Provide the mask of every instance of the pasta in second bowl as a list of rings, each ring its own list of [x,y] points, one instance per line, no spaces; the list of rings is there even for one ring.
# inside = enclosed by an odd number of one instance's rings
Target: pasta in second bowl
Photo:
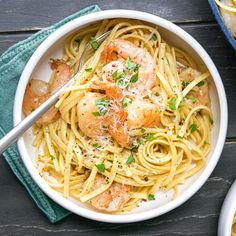
[[[164,212],[181,198],[200,179],[210,174],[205,171],[211,161],[214,167],[220,154],[222,143],[215,150],[211,147],[216,146],[221,121],[217,88],[211,77],[212,69],[205,65],[197,53],[177,35],[165,29],[161,22],[156,22],[147,17],[157,18],[148,14],[144,18],[124,19],[130,11],[124,11],[122,16],[109,16],[109,12],[117,11],[107,11],[107,18],[100,15],[97,22],[91,20],[79,30],[77,26],[60,36],[35,63],[36,67],[30,76],[31,82],[24,81],[26,92],[23,102],[23,110],[26,115],[38,106],[61,83],[66,82],[77,69],[79,58],[86,44],[90,42],[91,47],[86,54],[83,67],[75,82],[60,97],[55,108],[50,109],[33,127],[33,133],[29,132],[23,137],[28,151],[33,153],[31,164],[35,163],[43,180],[38,176],[42,181],[63,194],[68,200],[64,199],[66,204],[59,203],[70,210],[93,219],[111,222],[128,222],[146,219]],[[111,29],[110,35],[99,44],[94,38]],[[118,214],[94,212],[94,208],[103,212],[125,212],[131,219],[124,219]],[[211,155],[218,148],[217,158],[213,161]],[[155,206],[158,213],[149,214]],[[85,210],[81,214],[74,207]],[[48,81],[51,77],[49,84],[36,79]],[[50,57],[51,61],[52,72],[49,65]],[[57,197],[63,197],[54,191]],[[114,219],[104,217],[106,214]],[[87,202],[86,206],[79,202]],[[68,207],[68,202],[73,205]],[[225,134],[223,129],[223,140]]]

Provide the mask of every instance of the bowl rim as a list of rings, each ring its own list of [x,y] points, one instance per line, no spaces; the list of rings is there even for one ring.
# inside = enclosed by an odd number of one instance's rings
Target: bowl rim
[[[22,104],[23,96],[27,83],[34,68],[39,60],[46,51],[51,46],[60,38],[67,33],[83,25],[104,19],[119,18],[137,19],[153,23],[165,28],[178,36],[183,40],[187,42],[199,56],[206,65],[212,76],[219,96],[220,112],[220,126],[218,139],[210,160],[196,182],[186,190],[184,192],[181,196],[156,209],[152,209],[145,212],[141,212],[124,216],[124,214],[116,215],[98,212],[92,209],[85,209],[66,199],[46,184],[35,170],[36,168],[27,153],[27,150],[22,136],[18,141],[17,144],[23,162],[33,179],[45,194],[48,196],[61,206],[74,213],[93,220],[114,223],[128,223],[141,221],[156,217],[170,211],[175,208],[181,205],[196,193],[209,177],[216,165],[218,161],[223,148],[227,130],[228,116],[227,102],[224,88],[219,74],[213,62],[207,53],[199,43],[195,39],[182,29],[169,21],[155,15],[139,11],[117,9],[119,10],[107,10],[94,13],[75,19],[58,29],[47,38],[41,44],[35,51],[26,65],[18,84],[15,97],[13,113],[13,117],[14,125],[18,124],[22,119],[21,115],[22,113]]]
[[[223,203],[220,214],[218,226],[218,236],[231,236],[231,232],[233,220],[234,216],[236,212],[236,179],[228,191],[228,192]]]

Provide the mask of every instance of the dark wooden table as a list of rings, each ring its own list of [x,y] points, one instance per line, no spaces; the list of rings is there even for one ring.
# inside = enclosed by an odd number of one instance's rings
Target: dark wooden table
[[[236,104],[236,55],[216,23],[206,0],[160,0],[156,1],[132,0],[127,1],[115,0],[110,1],[100,0],[96,2],[102,9],[116,9],[120,8],[140,10],[160,16],[172,21],[180,26],[198,40],[210,55],[215,63],[221,75],[227,94],[229,109],[229,126],[226,143],[220,160],[212,175],[201,189],[186,203],[171,212],[151,220],[133,224],[111,224],[95,222],[72,214],[61,222],[54,224],[50,224],[46,217],[39,210],[26,191],[14,176],[3,158],[0,158],[0,235],[47,235],[51,234],[68,236],[73,235],[146,235],[216,235],[219,214],[222,203],[229,188],[236,176]],[[0,0],[0,53],[4,52],[8,47],[47,26],[95,2],[91,0],[72,0],[68,1],[58,0]]]

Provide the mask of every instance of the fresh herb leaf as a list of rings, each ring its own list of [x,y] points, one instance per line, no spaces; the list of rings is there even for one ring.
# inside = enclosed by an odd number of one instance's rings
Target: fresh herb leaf
[[[99,46],[99,44],[96,39],[95,37],[91,37],[90,42],[91,47],[95,50],[97,50]]]
[[[112,79],[115,80],[117,79],[118,75],[118,70],[115,70],[112,74]]]
[[[128,57],[125,63],[126,68],[130,70],[134,71],[135,67],[136,69],[136,64],[132,61],[130,57]]]
[[[91,72],[92,70],[91,66],[90,68],[86,68],[85,71],[87,72]]]
[[[204,143],[205,144],[211,144],[209,142],[205,140]]]
[[[132,153],[131,154],[128,158],[126,162],[128,165],[129,165],[134,162],[135,162],[135,159]]]
[[[125,73],[121,71],[116,70],[116,72],[115,70],[112,74],[112,79],[115,80],[119,79],[123,77],[125,77]]]
[[[212,118],[210,121],[210,122],[212,126],[214,122]]]
[[[135,69],[134,67],[134,72],[138,71],[140,66],[142,66],[140,64],[136,64]]]
[[[134,143],[133,143],[130,148],[131,151],[135,151],[135,150],[137,147],[138,146]]]
[[[179,139],[183,139],[183,137],[179,135],[177,135],[178,140]]]
[[[103,172],[105,171],[105,166],[102,162],[101,164],[97,164],[95,165],[98,170],[98,171]]]
[[[101,148],[101,145],[97,143],[93,144],[92,146],[97,149]]]
[[[132,100],[130,98],[124,97],[124,99],[122,101],[122,107],[125,108],[130,104],[132,103]]]
[[[120,77],[117,82],[117,84],[119,87],[123,89],[127,89],[129,85],[129,81],[127,77],[125,75],[124,77]]]
[[[157,39],[157,37],[155,33],[152,35],[152,38],[155,42]]]
[[[141,133],[145,133],[146,131],[146,129],[142,128],[141,129]]]
[[[100,98],[102,99],[97,99],[95,100],[95,104],[99,110],[99,112],[100,116],[105,115],[108,110],[108,107],[110,103],[110,100],[106,98]],[[96,116],[94,113],[93,114]]]
[[[194,104],[197,100],[197,98],[193,96],[189,96],[186,98],[190,99]]]
[[[140,139],[138,139],[136,140],[136,141],[138,145],[142,145],[146,143],[142,140]]]
[[[55,160],[55,157],[52,155],[50,155],[51,160]]]
[[[194,123],[190,125],[190,132],[192,133],[197,130],[197,125]]]
[[[176,96],[172,98],[169,104],[169,108],[172,110],[176,110],[176,106],[177,96]]]
[[[136,73],[132,75],[130,81],[132,83],[136,83],[138,80],[138,73]]]
[[[153,194],[148,194],[148,200],[155,200],[155,195]]]
[[[95,116],[101,116],[100,112],[93,112],[92,114]]]
[[[199,87],[204,85],[204,81],[202,81],[198,83],[197,86]]]
[[[154,134],[151,133],[147,134],[146,139],[146,140],[151,141],[155,139]]]
[[[183,81],[182,84],[183,87],[185,88],[191,83]]]

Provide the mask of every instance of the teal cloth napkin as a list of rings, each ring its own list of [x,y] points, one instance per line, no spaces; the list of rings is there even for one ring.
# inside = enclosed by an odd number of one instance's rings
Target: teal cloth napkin
[[[34,52],[41,42],[57,29],[66,23],[81,16],[101,10],[97,5],[93,5],[77,12],[73,15],[69,16],[57,23],[36,33],[28,38],[14,45],[1,55],[0,60],[0,139],[13,127],[13,105],[16,88],[21,74],[30,57]],[[58,205],[45,195],[31,178],[22,161],[17,149],[16,144],[14,144],[3,153],[6,160],[14,173],[25,187],[38,206],[47,216],[52,223],[60,220],[71,213]]]

